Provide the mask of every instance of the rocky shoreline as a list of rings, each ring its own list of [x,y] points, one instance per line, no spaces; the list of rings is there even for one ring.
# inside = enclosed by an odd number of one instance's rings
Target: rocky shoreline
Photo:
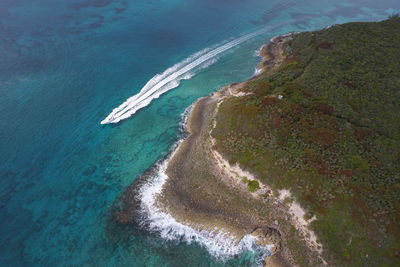
[[[396,185],[398,181],[398,121],[395,116],[398,83],[395,75],[387,75],[388,67],[396,74],[400,68],[398,61],[398,50],[389,48],[399,40],[399,17],[394,17],[381,22],[365,23],[349,23],[322,30],[276,37],[260,49],[261,62],[255,77],[247,81],[223,87],[217,92],[196,102],[186,120],[187,133],[167,158],[159,162],[126,191],[114,213],[117,224],[130,229],[132,223],[165,239],[197,243],[206,248],[213,256],[229,264],[229,260],[245,251],[251,250],[259,255],[257,265],[280,266],[357,266],[398,265],[398,214]],[[353,95],[359,95],[361,99],[353,99]]]
[[[161,211],[171,215],[176,221],[197,231],[228,234],[233,243],[239,244],[243,238],[250,235],[256,242],[259,247],[267,247],[273,255],[269,255],[261,264],[271,266],[295,266],[297,261],[290,248],[295,244],[303,244],[302,257],[306,257],[317,265],[324,264],[319,252],[312,246],[305,241],[307,233],[302,233],[296,226],[294,215],[278,196],[274,195],[267,185],[260,184],[262,189],[255,193],[247,191],[247,185],[241,181],[245,179],[256,180],[258,179],[238,166],[230,166],[217,151],[210,133],[215,125],[215,116],[218,111],[219,104],[227,97],[240,97],[246,94],[240,91],[247,82],[238,84],[232,84],[223,88],[211,95],[198,100],[194,105],[189,115],[186,126],[188,135],[180,144],[169,160],[165,173],[168,177],[162,187],[161,193],[157,194],[154,204]],[[123,199],[123,208],[115,212],[115,217],[118,222],[123,224],[135,222],[143,226],[145,219],[140,212],[140,200],[137,195],[141,187],[146,186],[146,182],[155,172],[151,170],[125,192]],[[291,34],[274,38],[271,42],[259,51],[264,60],[259,66],[261,72],[270,71],[275,69],[286,60],[282,52],[285,43],[291,40]]]

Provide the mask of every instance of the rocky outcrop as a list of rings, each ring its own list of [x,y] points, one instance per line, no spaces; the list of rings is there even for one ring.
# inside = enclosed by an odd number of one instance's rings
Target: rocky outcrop
[[[271,247],[271,253],[274,254],[281,250],[282,245],[281,243],[282,241],[280,232],[276,229],[268,226],[262,226],[254,229],[251,234],[255,237],[256,237],[258,245],[262,247],[268,246],[269,245],[273,245],[273,247]]]

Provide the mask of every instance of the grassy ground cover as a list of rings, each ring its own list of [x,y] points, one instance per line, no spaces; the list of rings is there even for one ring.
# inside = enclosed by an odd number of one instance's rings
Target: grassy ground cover
[[[341,266],[392,266],[400,264],[400,20],[396,15],[387,20],[376,23],[349,23],[318,31],[298,34],[286,46],[284,54],[286,60],[278,70],[266,72],[258,78],[248,82],[242,90],[253,93],[242,97],[231,97],[221,104],[217,117],[217,124],[212,134],[217,141],[217,149],[232,163],[238,163],[255,174],[275,190],[289,188],[299,201],[308,211],[309,218],[316,215],[317,219],[311,223],[324,247],[327,259]],[[256,190],[257,185],[249,183],[249,190]]]

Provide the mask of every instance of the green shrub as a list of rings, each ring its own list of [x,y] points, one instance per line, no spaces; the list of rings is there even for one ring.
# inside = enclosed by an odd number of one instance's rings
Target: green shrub
[[[352,168],[357,169],[363,171],[367,171],[369,170],[369,166],[368,161],[364,159],[364,158],[359,155],[353,155],[348,158],[348,162]]]
[[[250,192],[254,192],[258,190],[259,188],[260,190],[260,187],[259,182],[255,180],[250,180],[252,181],[248,181],[247,186],[248,184],[248,189]]]
[[[400,44],[400,16],[394,13],[388,20],[377,23],[349,23],[314,32],[297,34],[290,43],[290,55],[295,55],[296,63],[285,62],[279,69],[267,72],[248,82],[245,90],[253,93],[244,97],[229,98],[221,104],[217,117],[218,124],[211,134],[217,139],[217,147],[232,164],[239,164],[259,177],[261,182],[268,184],[276,194],[279,189],[288,188],[304,208],[309,211],[305,218],[318,217],[311,224],[327,252],[332,254],[335,259],[334,266],[377,266],[381,265],[400,266],[400,258],[396,254],[400,245],[400,229],[398,222],[400,218],[399,192],[400,184],[400,121],[397,114],[400,109],[400,60],[400,51],[395,44]],[[247,178],[239,177],[247,186],[249,191],[254,192],[260,188],[260,184]],[[278,99],[276,95],[284,95]]]

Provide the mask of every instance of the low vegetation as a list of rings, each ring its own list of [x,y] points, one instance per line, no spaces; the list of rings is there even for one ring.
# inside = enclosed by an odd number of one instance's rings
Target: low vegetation
[[[250,180],[245,177],[243,179],[242,177],[242,182],[246,184],[247,184],[247,185],[249,192],[254,192],[258,190],[259,188],[260,190],[260,185],[258,181],[254,180]]]
[[[400,18],[395,14],[385,21],[377,23],[349,23],[318,31],[298,34],[285,45],[286,60],[278,70],[265,72],[262,76],[248,82],[242,90],[253,93],[242,97],[232,97],[222,102],[217,117],[217,124],[212,134],[217,141],[216,148],[233,164],[238,163],[255,174],[262,181],[271,186],[274,190],[288,188],[308,211],[310,217],[314,216],[318,219],[310,223],[323,245],[327,260],[340,266],[400,266],[400,67]],[[260,185],[255,181],[246,181],[249,191],[256,191]]]

